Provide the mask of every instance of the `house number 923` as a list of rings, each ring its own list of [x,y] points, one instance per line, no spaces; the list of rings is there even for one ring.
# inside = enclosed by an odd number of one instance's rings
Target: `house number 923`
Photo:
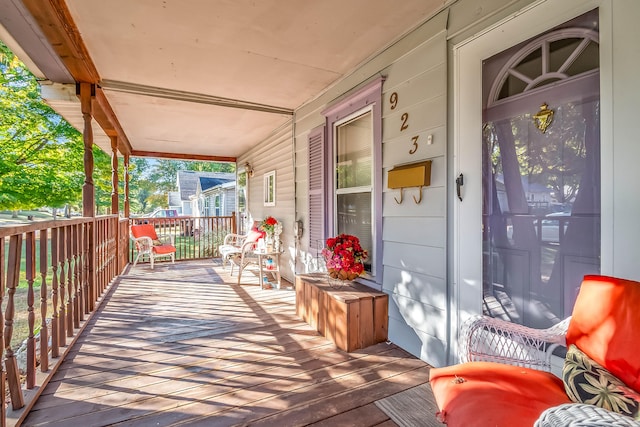
[[[393,92],[390,96],[389,100],[390,104],[390,109],[394,110],[398,107],[399,97],[397,92]],[[401,123],[400,130],[401,132],[409,128],[408,122],[409,118],[409,113],[405,112],[401,116]],[[412,142],[412,147],[409,151],[409,154],[415,154],[418,148],[418,142],[419,136],[417,135],[411,138]]]

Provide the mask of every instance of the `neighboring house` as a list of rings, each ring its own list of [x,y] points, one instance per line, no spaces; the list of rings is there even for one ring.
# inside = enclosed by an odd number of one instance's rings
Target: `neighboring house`
[[[203,190],[201,195],[204,200],[204,211],[206,216],[230,216],[236,211],[236,190],[235,179],[234,181],[230,181],[211,187],[207,190]]]
[[[236,210],[236,202],[235,191],[236,187],[234,174],[223,174],[227,177],[198,177],[196,192],[191,198],[191,208],[194,217],[230,216]]]
[[[458,0],[331,86],[327,91],[296,109],[291,127],[283,128],[238,159],[238,165],[250,163],[253,176],[248,179],[247,204],[253,219],[273,215],[284,222],[283,240],[287,248],[283,264],[285,278],[318,269],[318,243],[342,231],[357,234],[371,254],[364,283],[389,293],[389,340],[437,367],[457,361],[457,340],[460,327],[470,316],[490,311],[511,321],[545,327],[569,315],[583,275],[596,272],[640,280],[640,270],[632,255],[640,235],[637,219],[640,206],[631,186],[640,179],[634,160],[640,156],[636,135],[640,132],[635,115],[638,87],[633,71],[640,67],[640,56],[636,54],[640,28],[634,20],[640,13],[640,1],[547,0],[543,1],[492,1]],[[539,240],[528,216],[529,204],[550,201],[551,187],[523,189],[522,178],[526,170],[550,172],[549,182],[563,177],[582,189],[572,200],[572,212],[560,243]],[[431,160],[430,186],[400,190],[388,188],[388,173],[394,167]],[[521,242],[507,240],[507,221],[494,215],[497,204],[509,205],[517,235],[532,237]],[[264,175],[276,170],[275,207],[264,204]],[[491,174],[503,173],[499,199],[491,190]],[[304,231],[300,240],[293,238],[293,222],[302,221]],[[565,163],[569,154],[579,164]]]
[[[231,173],[213,172],[180,171],[179,171],[177,175],[177,186],[180,199],[180,204],[183,216],[193,216],[195,212],[193,211],[192,206],[191,197],[197,195],[200,182],[199,183],[200,178],[207,178],[229,180],[235,180],[235,174]]]
[[[169,192],[168,195],[168,201],[169,209],[173,209],[177,210],[179,215],[183,215],[182,210],[182,204],[180,198],[180,193],[176,191],[177,192]]]
[[[235,174],[223,173],[217,173],[217,177],[203,176],[198,176],[196,183],[196,191],[194,195],[190,196],[192,217],[196,218],[202,218],[220,216],[230,216],[235,209]],[[194,229],[201,233],[208,231],[211,223],[210,221],[203,219],[194,221]]]

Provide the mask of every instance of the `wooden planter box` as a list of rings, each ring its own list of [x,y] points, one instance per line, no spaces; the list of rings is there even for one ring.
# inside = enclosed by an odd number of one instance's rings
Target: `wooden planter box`
[[[386,341],[388,336],[388,295],[356,283],[345,285],[338,289],[330,287],[326,274],[310,274],[296,276],[296,314],[323,335],[334,342],[339,349],[349,352],[375,344]]]

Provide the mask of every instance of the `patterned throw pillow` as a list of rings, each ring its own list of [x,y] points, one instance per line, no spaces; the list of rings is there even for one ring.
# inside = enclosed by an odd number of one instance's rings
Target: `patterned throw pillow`
[[[157,239],[152,240],[153,246],[159,246],[163,245],[163,242]]]
[[[590,358],[573,344],[568,349],[563,369],[563,380],[566,392],[570,399],[575,402],[595,405],[609,410],[640,419],[640,395],[596,362]]]

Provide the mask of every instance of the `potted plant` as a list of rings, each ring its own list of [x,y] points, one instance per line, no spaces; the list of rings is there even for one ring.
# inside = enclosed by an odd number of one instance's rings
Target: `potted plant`
[[[326,246],[322,251],[326,264],[329,276],[335,279],[346,280],[354,280],[364,272],[364,262],[368,256],[367,251],[361,247],[359,240],[356,236],[345,234],[341,234],[335,237],[328,238],[326,242]]]
[[[261,222],[259,229],[266,233],[266,244],[268,253],[274,251],[274,233],[277,229],[281,230],[281,226],[275,218],[271,216],[268,216]]]

